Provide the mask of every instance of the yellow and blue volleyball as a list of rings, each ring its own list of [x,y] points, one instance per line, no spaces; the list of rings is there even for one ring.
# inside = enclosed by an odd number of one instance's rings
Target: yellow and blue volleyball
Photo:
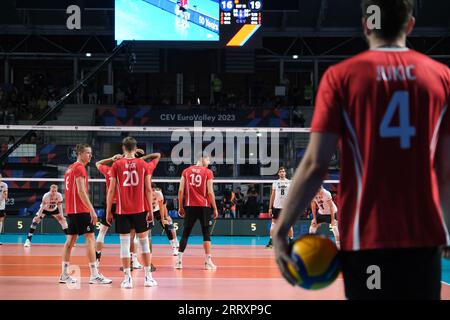
[[[294,242],[291,248],[291,259],[295,261],[295,265],[288,264],[288,268],[291,274],[297,281],[297,285],[305,289],[312,290],[316,290],[324,288],[330,285],[337,277],[340,271],[340,266],[338,258],[338,250],[335,244],[329,239],[321,236],[313,235],[305,235]]]

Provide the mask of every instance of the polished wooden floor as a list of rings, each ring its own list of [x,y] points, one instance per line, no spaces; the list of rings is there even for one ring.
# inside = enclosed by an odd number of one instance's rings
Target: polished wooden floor
[[[120,284],[123,274],[119,269],[119,245],[107,245],[103,253],[100,271],[106,276],[112,279],[113,283],[109,285],[89,285],[88,280],[89,273],[84,245],[80,244],[74,249],[71,263],[75,268],[75,276],[82,278],[78,286],[72,287],[58,283],[61,267],[62,244],[35,244],[30,248],[25,248],[20,244],[5,244],[0,247],[0,300],[13,299],[22,299],[91,300],[98,299],[119,300],[123,299],[204,300],[279,300],[312,300],[344,299],[343,282],[341,276],[328,288],[318,291],[307,291],[300,288],[292,287],[281,277],[273,257],[273,252],[261,246],[223,245],[214,247],[213,259],[218,268],[215,272],[202,269],[204,257],[202,247],[198,245],[188,246],[183,260],[184,270],[175,270],[173,266],[176,258],[172,256],[168,245],[154,245],[153,263],[158,269],[153,274],[159,285],[152,288],[143,288],[143,270],[133,270],[135,288],[131,289],[121,289]],[[450,299],[450,286],[443,284],[442,299]]]

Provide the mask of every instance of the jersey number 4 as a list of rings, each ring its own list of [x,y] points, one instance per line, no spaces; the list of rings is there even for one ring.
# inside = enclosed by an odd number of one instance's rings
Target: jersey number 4
[[[416,135],[416,128],[410,125],[410,116],[409,91],[396,91],[393,96],[389,104],[386,112],[381,123],[379,131],[381,137],[386,138],[400,138],[400,145],[401,149],[409,149],[411,146],[411,141],[412,137]],[[399,126],[392,126],[391,124],[395,113],[399,108],[399,116],[400,122]]]

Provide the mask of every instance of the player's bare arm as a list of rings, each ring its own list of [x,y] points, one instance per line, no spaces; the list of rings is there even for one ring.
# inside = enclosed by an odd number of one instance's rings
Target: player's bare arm
[[[290,274],[287,268],[287,263],[294,264],[289,255],[289,246],[287,241],[288,231],[293,226],[300,215],[314,197],[322,182],[327,172],[329,163],[338,143],[338,135],[326,133],[311,133],[310,142],[304,157],[294,175],[287,200],[288,205],[284,207],[274,230],[273,241],[276,259],[282,273],[288,282],[294,285],[296,281]]]
[[[331,199],[325,202],[327,203],[325,204],[328,208],[328,209],[331,214],[331,225],[334,226],[335,224],[335,215],[333,211],[333,203]]]
[[[102,165],[109,165],[109,164],[114,162],[123,157],[121,154],[117,154],[112,157],[105,159],[103,159],[97,162],[96,162],[95,166],[96,164],[97,169]]]
[[[149,210],[147,214],[147,221],[149,222],[153,221],[153,209],[152,205],[153,193],[151,184],[151,176],[149,175],[148,174],[145,178],[145,194],[147,201],[149,204]]]
[[[158,164],[161,157],[161,153],[154,153],[146,155],[140,158],[145,161],[149,159],[150,160],[154,160],[156,159]]]
[[[208,180],[207,182],[208,196],[212,206],[214,213],[214,219],[217,219],[218,215],[218,212],[216,203],[215,196],[213,188],[213,182],[212,180]]]
[[[269,202],[269,216],[272,217],[272,210],[275,197],[275,193],[276,193],[275,189],[272,189],[272,190]]]
[[[111,177],[110,182],[110,186],[108,190],[107,199],[107,207],[106,212],[107,216],[106,219],[109,225],[110,224],[111,225],[113,221],[112,208],[113,201],[114,197],[114,191],[116,188],[116,179],[115,177]]]
[[[178,196],[179,213],[180,217],[184,217],[185,215],[185,211],[183,205],[183,201],[185,184],[184,177],[182,177],[181,176],[179,189]]]
[[[436,153],[435,166],[438,183],[440,203],[441,210],[445,226],[448,231],[450,231],[450,135],[446,135],[441,138]],[[450,259],[450,247],[449,243],[450,239],[447,239],[447,247],[443,251],[443,256],[448,259]]]
[[[85,186],[85,178],[83,177],[78,177],[77,179],[76,177],[76,182],[78,193],[79,196],[84,205],[89,208],[91,217],[91,223],[95,225],[97,222],[97,216],[95,211],[88,196]]]
[[[317,206],[315,202],[316,201],[311,201],[311,208],[313,216],[312,222],[311,223],[313,227],[317,227],[317,218],[316,214]]]

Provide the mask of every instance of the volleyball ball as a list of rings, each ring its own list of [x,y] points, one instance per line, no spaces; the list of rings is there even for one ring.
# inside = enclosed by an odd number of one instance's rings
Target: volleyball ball
[[[295,261],[295,265],[289,264],[287,266],[291,274],[297,281],[297,285],[305,289],[312,290],[316,290],[324,288],[330,285],[337,277],[340,271],[340,267],[338,257],[338,250],[335,244],[329,239],[323,236],[311,235],[305,235],[294,242],[291,248],[291,259]]]

